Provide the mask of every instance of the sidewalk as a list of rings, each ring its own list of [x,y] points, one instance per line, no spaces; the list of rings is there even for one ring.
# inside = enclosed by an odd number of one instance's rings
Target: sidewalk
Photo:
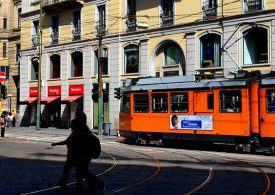
[[[52,127],[46,128],[41,128],[38,130],[37,131],[35,126],[31,126],[29,127],[16,127],[6,128],[6,133],[11,132],[18,132],[16,131],[25,132],[34,132],[38,134],[46,134],[63,135],[69,135],[71,133],[71,129],[61,129]],[[91,130],[94,134],[98,135],[98,130],[96,129],[91,129]],[[117,136],[112,134],[110,135],[102,135],[102,137],[113,137]]]

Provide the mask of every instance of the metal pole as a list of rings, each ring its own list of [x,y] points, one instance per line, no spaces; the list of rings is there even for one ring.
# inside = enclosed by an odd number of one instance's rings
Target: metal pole
[[[41,77],[42,59],[42,36],[43,12],[42,7],[43,9],[43,0],[41,0],[40,3],[40,12],[39,29],[39,57],[38,74],[38,86],[37,101],[37,105],[36,122],[36,130],[38,130],[40,129],[40,125],[41,121],[40,122],[41,110]]]
[[[102,40],[102,35],[103,27],[100,21],[99,25],[98,34],[99,45],[98,46],[98,135],[102,135],[103,123],[103,89],[102,72],[102,63],[101,58]]]

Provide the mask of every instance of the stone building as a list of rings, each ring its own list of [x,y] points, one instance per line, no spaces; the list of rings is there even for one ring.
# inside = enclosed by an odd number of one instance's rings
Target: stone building
[[[102,53],[104,56],[103,61],[104,103],[104,122],[111,122],[112,129],[118,128],[119,100],[114,98],[114,88],[122,86],[125,79],[146,76],[164,77],[169,76],[204,74],[229,77],[231,73],[240,69],[267,72],[274,70],[275,26],[275,4],[273,0],[242,0],[238,1],[226,0],[201,0],[197,1],[185,0],[67,0],[44,0],[42,5],[43,11],[43,23],[39,25],[40,11],[40,0],[22,0],[22,21],[20,83],[20,116],[22,120],[21,125],[35,125],[35,116],[37,89],[38,62],[39,28],[42,28],[43,35],[42,70],[42,123],[45,127],[56,126],[68,129],[70,120],[77,109],[82,109],[88,114],[88,123],[91,128],[97,128],[97,100],[95,91],[97,86],[97,71],[98,29],[104,30]]]

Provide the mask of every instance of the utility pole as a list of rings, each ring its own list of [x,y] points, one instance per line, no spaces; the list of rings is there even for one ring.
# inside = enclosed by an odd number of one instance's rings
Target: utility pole
[[[102,135],[103,125],[103,89],[102,72],[102,61],[101,57],[102,47],[102,37],[104,33],[104,25],[103,18],[100,18],[97,30],[98,40],[99,41],[98,44],[98,135]]]
[[[38,130],[40,129],[40,125],[41,121],[40,122],[41,110],[41,77],[42,59],[42,39],[43,15],[43,9],[42,11],[43,5],[43,0],[40,0],[40,12],[39,29],[39,57],[38,74],[38,86],[37,101],[37,105],[36,122],[36,130]]]

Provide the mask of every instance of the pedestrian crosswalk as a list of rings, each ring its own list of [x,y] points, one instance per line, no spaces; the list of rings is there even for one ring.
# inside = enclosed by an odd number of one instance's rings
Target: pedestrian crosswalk
[[[8,137],[13,138],[15,138],[27,140],[32,141],[43,142],[47,143],[58,142],[66,139],[67,137],[67,135],[57,135],[59,136],[53,135],[46,135],[48,136],[42,135],[31,135],[21,134],[23,135],[17,134],[17,135],[9,133],[7,133],[6,132],[5,137],[10,138]]]

